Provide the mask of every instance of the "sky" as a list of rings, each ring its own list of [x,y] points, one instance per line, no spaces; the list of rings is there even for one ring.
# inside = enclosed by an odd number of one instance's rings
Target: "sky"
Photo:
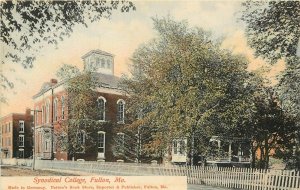
[[[33,68],[29,69],[25,69],[19,64],[9,64],[2,66],[2,72],[13,80],[15,85],[14,89],[5,92],[8,103],[0,105],[0,117],[4,116],[10,113],[24,113],[26,108],[32,108],[33,104],[32,96],[36,94],[40,89],[43,83],[48,81],[52,78],[56,78],[55,74],[58,68],[64,63],[74,65],[82,69],[83,67],[81,56],[93,49],[100,49],[115,55],[115,75],[120,76],[123,74],[128,74],[128,67],[130,63],[130,58],[135,50],[141,45],[156,37],[156,33],[153,28],[152,18],[160,18],[169,16],[177,21],[184,20],[188,22],[190,27],[199,27],[212,32],[213,36],[223,38],[222,48],[229,49],[235,54],[240,54],[244,55],[248,58],[250,63],[248,69],[252,71],[268,65],[263,59],[253,57],[254,51],[247,44],[243,24],[238,19],[241,1],[135,1],[136,11],[125,13],[114,12],[109,20],[105,19],[95,23],[89,24],[88,28],[81,26],[76,26],[70,37],[59,43],[57,48],[50,46],[43,47],[38,54]],[[265,77],[271,78],[273,83],[277,83],[275,79],[277,74],[284,69],[284,61],[280,61],[269,69]]]

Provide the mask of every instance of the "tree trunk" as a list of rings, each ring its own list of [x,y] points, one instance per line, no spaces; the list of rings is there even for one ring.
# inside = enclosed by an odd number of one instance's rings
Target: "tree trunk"
[[[268,139],[265,139],[265,169],[268,169],[269,165],[269,150]]]
[[[251,153],[252,151],[251,156],[252,157],[251,160],[252,158],[251,163],[251,168],[255,168],[256,156],[256,151],[258,148],[258,147],[253,145],[253,143],[251,143]]]

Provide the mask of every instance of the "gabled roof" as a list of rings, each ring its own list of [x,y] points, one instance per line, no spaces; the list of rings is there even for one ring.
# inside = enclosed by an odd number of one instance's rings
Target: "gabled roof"
[[[110,53],[97,49],[98,50],[92,50],[87,53],[81,57],[83,59],[95,53],[96,54],[98,54],[110,56],[114,57],[114,55]]]

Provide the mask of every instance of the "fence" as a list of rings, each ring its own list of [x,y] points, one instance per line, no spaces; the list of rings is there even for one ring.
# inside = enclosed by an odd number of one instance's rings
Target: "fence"
[[[81,171],[103,175],[129,175],[138,176],[142,175],[147,176],[159,175],[164,176],[187,176],[188,182],[190,184],[198,184],[223,187],[253,190],[300,190],[300,174],[299,172],[283,170],[263,170],[244,168],[232,168],[189,166],[179,166],[167,165],[165,166],[159,165],[124,163],[94,162],[56,161],[36,160],[35,168],[40,169],[53,169],[66,170]],[[30,166],[32,162],[21,160],[16,162],[19,165],[25,165]],[[2,164],[12,164],[3,159]]]

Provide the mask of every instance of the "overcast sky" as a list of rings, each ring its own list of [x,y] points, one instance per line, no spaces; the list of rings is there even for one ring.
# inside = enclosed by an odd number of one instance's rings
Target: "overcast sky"
[[[178,21],[187,20],[190,27],[201,27],[206,30],[210,30],[215,37],[224,37],[223,47],[231,50],[237,54],[244,54],[250,61],[249,70],[256,69],[266,64],[263,60],[254,58],[253,54],[253,50],[248,47],[244,33],[244,29],[242,23],[238,22],[238,12],[241,8],[241,1],[180,1],[176,2],[166,1],[161,2],[155,1],[144,1],[135,3],[137,10],[129,13],[120,13],[114,12],[110,20],[103,20],[99,22],[91,24],[87,28],[80,26],[76,27],[71,37],[66,39],[58,44],[58,50],[51,46],[43,48],[37,56],[37,59],[32,69],[24,69],[19,65],[11,65],[3,67],[4,73],[13,77],[18,80],[15,84],[15,88],[11,91],[7,92],[8,104],[0,104],[0,115],[3,116],[13,112],[16,113],[24,113],[27,107],[32,108],[33,103],[32,96],[38,92],[43,83],[55,77],[55,73],[62,63],[72,64],[82,68],[83,66],[81,56],[93,49],[100,49],[111,53],[115,55],[115,74],[118,76],[128,72],[129,59],[136,48],[141,44],[146,42],[155,37],[156,33],[153,29],[152,17],[165,17],[169,15]],[[279,63],[271,68],[268,76],[273,77],[285,67],[283,61],[279,61]],[[16,72],[11,72],[12,68]],[[20,82],[24,80],[26,83]]]

